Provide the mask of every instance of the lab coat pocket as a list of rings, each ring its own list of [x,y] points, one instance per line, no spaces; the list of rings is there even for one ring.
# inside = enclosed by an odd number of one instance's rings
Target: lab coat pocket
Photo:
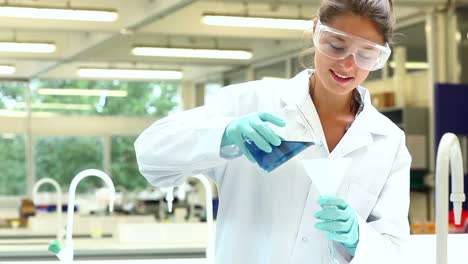
[[[364,189],[359,185],[352,182],[349,187],[348,195],[348,199],[347,199],[350,204],[356,211],[361,217],[363,219],[367,219],[369,216],[375,205],[377,200],[377,196],[376,196]]]

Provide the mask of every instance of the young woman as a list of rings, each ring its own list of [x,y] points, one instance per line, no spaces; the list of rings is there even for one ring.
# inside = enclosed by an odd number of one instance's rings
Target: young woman
[[[226,87],[221,90],[215,103],[172,115],[156,122],[142,133],[135,143],[135,147],[140,171],[152,185],[164,187],[182,184],[189,175],[201,173],[211,178],[217,185],[220,201],[217,221],[216,254],[217,263],[329,263],[328,239],[334,241],[335,259],[340,263],[393,263],[409,233],[408,216],[409,200],[409,173],[411,158],[405,145],[405,134],[371,105],[369,91],[359,86],[367,77],[369,72],[383,67],[390,54],[388,45],[391,41],[393,20],[391,0],[325,0],[319,10],[318,17],[311,22],[315,53],[314,61],[316,70],[307,69],[288,81],[255,81]],[[276,114],[298,104],[323,143],[325,151],[310,147],[269,173],[262,172],[244,143],[247,138],[266,152],[281,143],[280,138],[265,122],[278,126],[291,125],[302,131],[304,126],[295,119],[285,121]],[[320,197],[316,187],[307,175],[300,160],[316,157],[352,157],[352,164],[335,196]]]

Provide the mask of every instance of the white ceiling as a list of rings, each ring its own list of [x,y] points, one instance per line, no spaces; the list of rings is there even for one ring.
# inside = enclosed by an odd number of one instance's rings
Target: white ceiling
[[[229,68],[273,58],[281,54],[292,53],[302,47],[302,32],[293,30],[253,29],[209,26],[201,23],[202,13],[245,14],[246,9],[249,15],[276,17],[298,17],[313,18],[321,0],[262,0],[248,1],[247,9],[242,0],[108,0],[7,0],[8,5],[17,5],[37,7],[65,7],[93,9],[112,9],[118,11],[119,17],[116,22],[90,22],[47,20],[16,18],[0,18],[0,41],[12,41],[51,42],[56,44],[58,50],[51,54],[38,54],[0,53],[0,64],[16,65],[16,74],[7,78],[78,78],[76,72],[79,67],[95,66],[99,67],[157,69],[183,69],[185,79],[199,79],[211,73],[223,71]],[[191,59],[177,59],[135,56],[130,53],[133,46],[143,44],[148,45],[181,46],[185,47],[189,46],[205,48],[244,49],[253,51],[253,58],[246,62],[223,60]],[[395,2],[397,18],[407,18],[428,7],[445,2],[444,0],[401,0]]]

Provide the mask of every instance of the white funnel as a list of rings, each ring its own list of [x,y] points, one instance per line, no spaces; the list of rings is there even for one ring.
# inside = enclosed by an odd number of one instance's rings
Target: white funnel
[[[320,158],[318,159],[306,159],[301,161],[306,171],[312,182],[317,188],[321,196],[326,195],[331,195],[336,194],[337,190],[341,183],[343,178],[352,162],[352,158]]]

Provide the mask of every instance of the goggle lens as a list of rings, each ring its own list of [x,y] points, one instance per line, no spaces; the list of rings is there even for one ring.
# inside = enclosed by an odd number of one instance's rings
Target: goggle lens
[[[314,45],[321,53],[333,59],[344,59],[351,55],[353,55],[356,66],[362,69],[370,71],[382,68],[389,56],[391,51],[388,47],[388,45],[382,46],[366,40],[333,29],[323,25],[318,22],[314,35]]]

